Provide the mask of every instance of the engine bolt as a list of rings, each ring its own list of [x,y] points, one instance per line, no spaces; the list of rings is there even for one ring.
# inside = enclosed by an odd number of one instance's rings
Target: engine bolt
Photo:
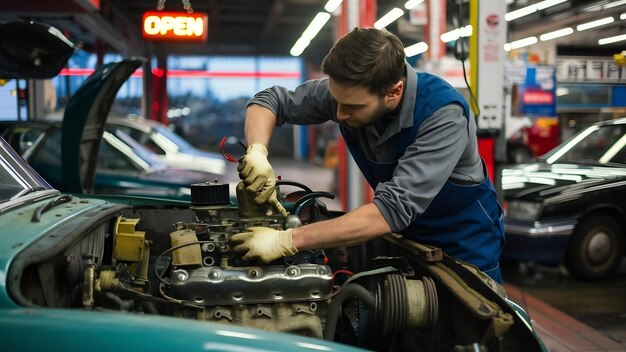
[[[189,274],[186,271],[182,270],[178,270],[173,273],[178,281],[184,281],[188,279],[189,278]]]

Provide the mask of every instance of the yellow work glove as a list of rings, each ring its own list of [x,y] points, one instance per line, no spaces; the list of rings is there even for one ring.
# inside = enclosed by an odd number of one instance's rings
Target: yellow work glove
[[[260,143],[254,143],[248,147],[246,155],[240,159],[238,167],[239,176],[247,187],[246,190],[256,195],[254,201],[258,204],[263,204],[267,202],[274,206],[283,216],[287,216],[288,213],[277,199],[276,190],[276,178],[272,167],[267,158],[268,152],[265,146]]]
[[[288,229],[284,231],[280,231],[265,227],[251,227],[244,232],[231,236],[230,240],[231,244],[237,244],[233,249],[235,252],[244,253],[243,260],[248,261],[254,259],[266,264],[274,260],[282,257],[296,254],[298,251],[294,245],[292,239],[292,229]]]

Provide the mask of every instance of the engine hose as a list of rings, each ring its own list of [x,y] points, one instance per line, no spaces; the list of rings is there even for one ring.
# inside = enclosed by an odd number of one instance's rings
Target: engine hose
[[[293,209],[292,213],[295,215],[300,216],[300,212],[304,209],[304,207],[314,202],[316,198],[323,197],[331,199],[335,199],[335,195],[329,192],[319,191],[315,192],[312,192],[305,195],[299,199],[293,204],[292,209]]]
[[[329,306],[324,329],[324,339],[331,341],[333,340],[336,330],[339,315],[342,304],[347,299],[353,297],[357,297],[372,311],[374,311],[376,304],[375,296],[361,285],[354,283],[351,283],[344,285],[334,298]]]

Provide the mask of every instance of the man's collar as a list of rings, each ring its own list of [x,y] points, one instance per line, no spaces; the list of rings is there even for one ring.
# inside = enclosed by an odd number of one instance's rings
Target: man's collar
[[[410,64],[405,60],[406,72],[406,82],[400,107],[398,115],[400,119],[400,128],[408,128],[413,126],[413,114],[415,106],[416,97],[417,93],[417,79],[416,72]]]

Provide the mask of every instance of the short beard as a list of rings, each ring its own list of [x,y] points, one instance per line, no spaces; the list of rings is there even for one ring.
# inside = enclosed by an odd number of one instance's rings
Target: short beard
[[[389,113],[392,111],[387,107],[385,106],[384,99],[382,96],[380,99],[379,97],[379,104],[373,115],[374,115],[374,117],[371,121],[367,123],[362,125],[361,127],[373,126],[375,123],[383,118]]]

